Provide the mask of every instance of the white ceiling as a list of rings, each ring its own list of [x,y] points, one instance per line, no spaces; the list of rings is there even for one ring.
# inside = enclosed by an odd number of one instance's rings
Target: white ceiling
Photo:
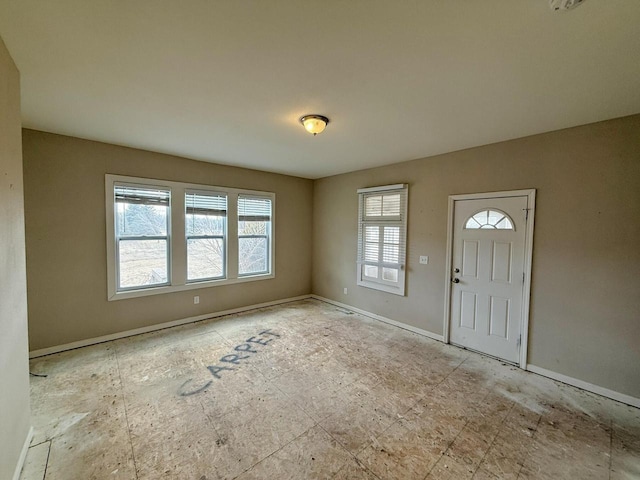
[[[323,0],[217,0],[0,0],[0,33],[21,72],[23,120],[25,127],[184,156],[189,158],[314,178],[437,154],[640,112],[640,0],[587,0],[582,6],[565,13],[553,13],[546,0]],[[312,138],[297,121],[301,114],[324,114],[332,120],[324,133]]]

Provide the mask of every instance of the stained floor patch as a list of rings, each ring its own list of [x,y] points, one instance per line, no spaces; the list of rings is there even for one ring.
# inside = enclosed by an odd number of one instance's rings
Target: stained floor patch
[[[101,344],[31,360],[31,371],[48,377],[31,377],[31,394],[35,435],[21,479],[180,479],[321,478],[350,479],[544,479],[548,478],[615,479],[636,478],[640,473],[640,410],[630,407],[409,332],[314,300],[305,300]]]

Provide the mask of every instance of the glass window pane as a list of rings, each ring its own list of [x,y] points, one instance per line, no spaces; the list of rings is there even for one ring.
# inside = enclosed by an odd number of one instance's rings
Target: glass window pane
[[[268,222],[264,221],[239,221],[238,226],[238,235],[267,235],[268,231]]]
[[[167,236],[167,216],[169,207],[165,205],[155,205],[124,203],[120,202],[115,204],[116,208],[116,228],[118,236]]]
[[[219,216],[196,214],[192,214],[186,213],[185,223],[187,236],[214,235],[224,235],[226,223],[226,216]]]
[[[392,282],[397,282],[398,280],[398,271],[397,269],[389,268],[385,268],[387,267],[383,268],[382,276],[383,280],[389,281]]]
[[[365,205],[364,206],[364,214],[366,217],[375,216],[382,216],[382,196],[365,196],[364,201]]]
[[[189,281],[211,278],[224,277],[224,244],[222,239],[188,239],[187,244],[187,277]]]
[[[240,195],[238,199],[238,215],[244,220],[256,219],[267,220],[271,218],[272,203],[271,199],[265,198],[253,197]]]
[[[145,286],[168,283],[167,240],[120,240],[118,244],[119,248],[119,288],[128,288]]]
[[[384,227],[384,243],[393,244],[399,244],[400,236],[400,227]]]
[[[239,237],[238,241],[239,253],[239,275],[268,272],[268,253],[267,249],[268,243],[266,237],[248,238]]]
[[[513,230],[513,225],[510,219],[502,212],[491,210],[486,210],[477,213],[467,220],[464,227],[466,229],[500,229]]]
[[[505,215],[499,212],[491,210],[489,210],[488,213],[488,219],[487,223],[494,226],[502,219]]]
[[[239,195],[238,200],[238,263],[239,275],[268,273],[270,269],[269,260],[269,239],[271,232],[272,199],[246,196]]]
[[[466,229],[479,229],[481,225],[473,218],[470,218],[467,222],[465,226]]]
[[[400,194],[396,192],[396,194],[383,195],[383,201],[382,216],[400,216],[401,198]]]
[[[513,227],[509,219],[505,217],[503,219],[496,224],[496,228],[499,229],[505,229],[509,230],[514,228]]]
[[[383,262],[388,263],[399,263],[399,247],[396,245],[389,245],[385,244],[383,248]]]
[[[365,265],[363,269],[364,271],[364,276],[373,278],[377,278],[378,276],[378,267],[376,266]]]
[[[473,218],[481,225],[483,225],[487,223],[488,217],[488,211],[483,211],[476,214],[475,214]]]
[[[366,226],[365,229],[365,240],[368,242],[378,242],[379,240],[379,227],[375,226]]]
[[[376,262],[378,261],[379,251],[379,244],[377,243],[365,243],[365,254],[364,256],[366,261],[372,261]]]
[[[211,194],[189,192],[185,194],[185,204],[186,208],[185,217],[186,236],[217,235],[224,235],[226,225],[227,203],[227,197],[222,194]]]

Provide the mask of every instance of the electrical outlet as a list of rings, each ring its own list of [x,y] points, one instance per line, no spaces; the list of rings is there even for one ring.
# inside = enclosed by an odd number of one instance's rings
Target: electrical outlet
[[[419,261],[420,264],[428,264],[429,258],[428,256],[420,256]]]
[[[344,295],[347,295],[348,294],[348,290],[347,287],[344,287],[343,291]]]
[[[193,298],[194,304],[199,304],[200,299],[199,296],[194,296],[194,300]]]

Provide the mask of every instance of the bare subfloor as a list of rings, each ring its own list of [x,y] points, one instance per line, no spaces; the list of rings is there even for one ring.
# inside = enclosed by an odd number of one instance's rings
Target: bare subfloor
[[[49,375],[30,379],[35,435],[22,479],[232,479],[490,479],[640,479],[640,411],[492,360],[313,300],[308,300],[119,340],[33,360],[30,365],[33,373]]]

